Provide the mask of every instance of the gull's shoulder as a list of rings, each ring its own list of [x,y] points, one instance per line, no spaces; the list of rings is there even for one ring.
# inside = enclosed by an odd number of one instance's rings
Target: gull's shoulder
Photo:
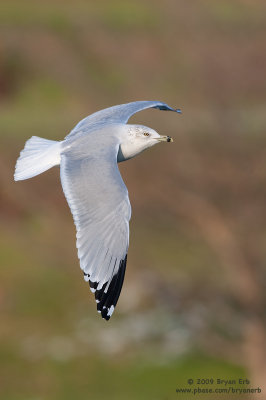
[[[88,131],[81,131],[78,135],[68,136],[62,141],[62,150],[61,154],[66,154],[75,153],[81,155],[112,152],[112,149],[117,148],[122,141],[126,134],[128,125],[119,123],[110,123],[103,125],[95,126]]]

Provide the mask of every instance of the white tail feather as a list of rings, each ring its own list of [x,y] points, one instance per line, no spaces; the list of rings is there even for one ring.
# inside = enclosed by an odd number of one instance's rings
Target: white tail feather
[[[15,181],[27,179],[35,176],[43,172],[56,165],[60,165],[61,142],[50,140],[44,139],[39,137],[33,136],[26,143],[24,148],[21,152],[16,164],[14,178]]]

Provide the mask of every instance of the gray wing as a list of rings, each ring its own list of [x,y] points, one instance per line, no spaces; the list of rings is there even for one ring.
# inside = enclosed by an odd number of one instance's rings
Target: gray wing
[[[131,214],[131,209],[127,189],[120,174],[117,164],[117,154],[119,146],[115,138],[106,138],[109,142],[101,145],[98,135],[97,148],[95,145],[91,156],[89,157],[82,141],[67,148],[61,155],[61,166],[60,171],[63,190],[74,218],[77,231],[77,245],[81,268],[84,273],[84,279],[90,283],[91,290],[95,295],[98,310],[107,321],[110,317],[118,300],[124,279],[129,241],[129,222]]]
[[[175,109],[169,106],[165,103],[158,101],[135,101],[137,102],[126,103],[128,104],[117,105],[94,113],[80,121],[70,133],[66,138],[73,137],[71,136],[75,135],[80,132],[87,132],[92,129],[94,129],[96,125],[115,123],[127,123],[130,117],[134,114],[145,109],[150,108],[154,108],[162,110],[174,111],[180,113],[181,113],[180,109]]]

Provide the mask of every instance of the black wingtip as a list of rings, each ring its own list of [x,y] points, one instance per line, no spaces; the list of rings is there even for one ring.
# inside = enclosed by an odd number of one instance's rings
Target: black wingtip
[[[103,319],[105,319],[107,322],[110,318],[110,316],[108,314],[108,310],[107,308],[103,308],[102,312],[101,310],[101,315]]]
[[[124,279],[127,260],[127,254],[124,259],[120,260],[119,268],[116,274],[112,276],[109,286],[107,291],[105,292],[108,282],[103,285],[101,289],[97,289],[99,282],[94,281],[94,282],[89,279],[90,275],[84,272],[84,277],[86,281],[89,281],[90,289],[94,293],[97,306],[97,311],[101,314],[102,318],[108,321],[112,315],[119,298],[121,291]]]
[[[121,291],[124,279],[127,260],[127,255],[125,258],[120,261],[119,267],[117,273],[113,276],[111,280],[107,291],[105,293],[105,289],[108,283],[107,281],[100,290],[96,289],[95,293],[95,297],[97,304],[97,309],[99,313],[101,313],[102,318],[108,321],[112,315],[119,298]]]
[[[182,112],[180,108],[178,108],[176,109],[169,106],[165,103],[152,107],[155,108],[156,108],[160,110],[169,111],[178,112],[176,113],[182,114]]]

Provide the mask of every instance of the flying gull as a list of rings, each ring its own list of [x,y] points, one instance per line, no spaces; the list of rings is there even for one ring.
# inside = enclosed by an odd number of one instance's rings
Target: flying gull
[[[53,141],[34,136],[27,141],[17,160],[14,177],[16,181],[31,178],[55,166],[60,164],[60,174],[63,191],[73,216],[76,229],[78,255],[85,280],[89,282],[90,288],[95,296],[98,311],[105,320],[109,320],[117,303],[123,283],[127,260],[127,254],[129,243],[129,222],[131,215],[131,209],[127,189],[120,174],[117,163],[130,159],[150,147],[160,142],[173,142],[172,138],[168,136],[161,136],[153,129],[140,125],[127,124],[130,117],[137,112],[150,108],[173,111],[181,113],[180,109],[173,109],[163,102],[155,101],[138,101],[115,106],[99,111],[81,120],[66,137],[63,141]]]

